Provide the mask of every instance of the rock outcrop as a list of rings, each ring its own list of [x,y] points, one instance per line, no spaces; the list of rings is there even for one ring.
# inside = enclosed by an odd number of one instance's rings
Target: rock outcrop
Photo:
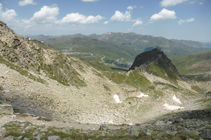
[[[7,114],[13,114],[14,111],[13,110],[12,106],[8,104],[0,104],[0,113]]]
[[[135,60],[132,65],[129,69],[130,70],[137,70],[151,72],[150,68],[152,64],[156,65],[158,67],[162,70],[163,74],[166,75],[171,76],[169,75],[174,74],[176,77],[181,78],[181,76],[174,65],[173,65],[171,61],[163,52],[156,48],[151,51],[142,53],[138,55],[135,59]]]

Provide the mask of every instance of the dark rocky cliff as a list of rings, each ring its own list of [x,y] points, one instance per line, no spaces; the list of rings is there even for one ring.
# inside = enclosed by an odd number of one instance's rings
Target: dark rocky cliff
[[[181,76],[174,65],[173,65],[171,61],[163,52],[156,48],[151,51],[142,53],[137,56],[134,61],[132,65],[129,69],[130,70],[138,70],[150,72],[155,71],[153,72],[158,73],[159,70],[154,69],[157,68],[158,68],[162,70],[163,74],[169,76],[173,74],[178,78],[181,78]]]

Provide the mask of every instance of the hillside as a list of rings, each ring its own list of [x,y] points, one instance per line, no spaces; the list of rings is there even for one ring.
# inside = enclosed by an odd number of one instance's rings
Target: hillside
[[[200,53],[189,55],[184,56],[176,57],[171,58],[171,59],[178,69],[179,72],[184,75],[192,75],[199,74],[210,73],[211,71],[211,51],[209,50],[210,51],[205,51]]]
[[[193,116],[202,119],[194,110],[211,108],[209,92],[209,88],[201,89],[193,83],[187,82],[182,79],[174,66],[164,53],[158,49],[143,53],[138,55],[135,60],[133,66],[141,67],[142,64],[147,65],[147,69],[131,69],[126,72],[119,71],[118,67],[115,71],[109,70],[107,66],[103,63],[98,63],[96,68],[88,62],[72,57],[67,56],[54,49],[50,46],[38,41],[28,39],[17,35],[4,23],[0,21],[0,114],[0,138],[13,139],[58,139],[62,138],[85,139],[89,138],[96,139],[111,138],[136,139],[143,135],[147,138],[154,138],[154,135],[164,131],[169,132],[169,123],[178,127],[177,132],[173,134],[173,129],[168,137],[173,138],[176,134],[180,135],[179,131],[188,128],[192,129],[192,120],[187,120]],[[184,117],[190,125],[184,127],[183,123],[178,123],[178,118]],[[200,127],[210,128],[208,123],[197,119]],[[203,111],[203,119],[207,120],[210,116],[209,111]],[[86,42],[86,38],[82,37],[77,42],[83,43]],[[142,63],[142,61],[137,61],[139,57],[143,57],[147,59]],[[159,126],[151,132],[151,125],[154,128],[155,123]],[[158,138],[162,139],[167,134],[161,134]],[[145,127],[146,122],[155,122]],[[176,115],[165,119],[162,118],[170,115]],[[131,124],[143,124],[138,127]],[[166,126],[161,128],[160,123]],[[198,133],[204,132],[197,129]],[[97,45],[101,43],[101,41],[97,41]],[[200,138],[205,136],[194,136]],[[187,137],[193,138],[192,135]],[[207,81],[207,85],[211,84]]]
[[[100,61],[105,55],[105,61],[111,63],[115,61],[123,58],[123,62],[132,62],[134,57],[143,52],[153,50],[151,49],[157,48],[161,49],[168,57],[186,55],[204,51],[210,49],[202,43],[194,41],[176,40],[170,40],[162,37],[158,37],[146,35],[142,35],[134,33],[106,33],[101,35],[94,34],[86,36],[81,34],[70,35],[62,36],[45,36],[41,35],[37,36],[28,36],[35,39],[42,41],[46,44],[50,44],[54,48],[66,54],[86,60],[91,61]]]
[[[168,57],[177,56],[188,54],[191,54],[205,50],[206,50],[207,46],[206,46],[202,43],[194,41],[174,40],[170,40],[163,37],[159,37],[147,35],[142,35],[134,33],[107,33],[105,34],[99,35],[93,34],[89,36],[90,38],[95,39],[96,39],[112,43],[118,45],[128,47],[140,53],[145,51],[152,50],[152,49],[157,47],[161,49]]]
[[[65,54],[67,55],[74,56],[81,58],[87,61],[96,60],[101,60],[102,57],[106,56],[104,59],[106,60],[104,61],[115,60],[119,58],[123,58],[129,61],[132,61],[134,57],[133,57],[135,54],[135,52],[127,48],[116,45],[102,41],[97,40],[95,39],[91,39],[87,37],[73,37],[75,38],[57,41],[56,42],[56,43],[51,44],[55,49],[59,50]]]

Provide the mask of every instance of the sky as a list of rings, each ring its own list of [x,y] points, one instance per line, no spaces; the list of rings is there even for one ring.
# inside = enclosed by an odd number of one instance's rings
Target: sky
[[[133,32],[144,35],[161,36],[170,39],[174,39],[191,40],[205,42],[211,42],[211,0],[0,0],[0,20],[4,22],[19,35],[70,35],[80,33],[85,35],[94,34],[103,34],[109,32],[122,32],[124,33]]]

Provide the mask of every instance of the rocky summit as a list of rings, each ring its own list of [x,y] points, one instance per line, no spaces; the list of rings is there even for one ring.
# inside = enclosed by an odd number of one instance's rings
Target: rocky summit
[[[129,69],[130,70],[137,70],[146,71],[150,72],[150,66],[151,68],[153,64],[154,65],[162,69],[162,70],[165,75],[170,73],[174,75],[178,78],[181,78],[181,76],[174,65],[172,63],[170,59],[161,51],[157,48],[154,49],[150,51],[139,54],[135,59],[132,65]]]
[[[187,78],[190,81],[185,81],[180,75],[175,67],[162,51],[157,49],[138,55],[135,60],[132,66],[128,72],[117,71],[102,71],[93,67],[86,61],[64,55],[50,46],[38,41],[22,37],[16,34],[4,23],[0,21],[0,107],[0,139],[46,139],[50,140],[57,139],[100,139],[109,138],[114,139],[118,138],[123,139],[138,139],[142,138],[151,139],[179,138],[183,139],[185,134],[190,139],[210,138],[210,126],[210,110],[201,112],[206,117],[196,118],[196,113],[189,113],[195,115],[182,115],[198,110],[211,109],[211,95],[209,90],[210,83],[195,82]],[[177,115],[182,120],[188,122],[186,127],[176,119],[172,118],[171,115]],[[195,117],[196,119],[197,125],[194,121]],[[191,134],[196,131],[196,135]],[[202,86],[207,84],[206,88]],[[169,130],[172,126],[173,130]],[[165,118],[166,116],[171,118]]]

